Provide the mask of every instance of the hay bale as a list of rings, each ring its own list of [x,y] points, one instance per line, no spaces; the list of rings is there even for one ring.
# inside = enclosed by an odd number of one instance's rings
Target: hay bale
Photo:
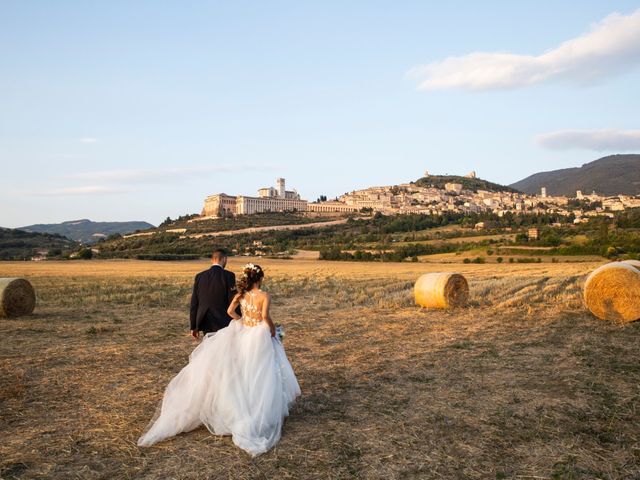
[[[622,263],[628,264],[640,270],[640,261],[638,260],[624,260]]]
[[[465,306],[468,300],[469,292],[468,284],[464,276],[456,273],[438,272],[436,273],[428,273],[419,277],[414,286],[414,294],[416,304],[422,307],[431,308],[447,308]]]
[[[33,312],[36,302],[35,291],[29,281],[21,278],[0,278],[0,317],[17,317],[30,314]]]
[[[601,319],[622,322],[628,322],[640,319],[640,270],[625,262],[614,262],[602,266],[593,271],[586,280],[584,288],[584,300],[587,307],[595,316]]]

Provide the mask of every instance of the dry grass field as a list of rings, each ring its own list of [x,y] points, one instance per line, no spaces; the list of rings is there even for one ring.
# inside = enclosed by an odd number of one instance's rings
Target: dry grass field
[[[286,423],[278,448],[254,459],[235,447],[228,437],[213,437],[204,427],[144,450],[136,446],[137,438],[154,413],[166,384],[185,364],[195,342],[188,336],[188,303],[193,275],[208,266],[204,261],[184,262],[103,261],[0,263],[0,276],[23,276],[31,280],[39,294],[35,315],[20,319],[0,319],[0,478],[5,479],[272,479],[502,479],[640,479],[640,324],[616,325],[595,319],[582,308],[581,285],[594,263],[470,265],[351,263],[301,260],[260,260],[267,273],[267,287],[275,297],[274,316],[288,330],[285,345],[303,392]],[[412,306],[412,283],[420,273],[451,269],[467,275],[471,288],[471,306],[453,311],[425,311]],[[244,259],[230,262],[229,268],[237,272]]]

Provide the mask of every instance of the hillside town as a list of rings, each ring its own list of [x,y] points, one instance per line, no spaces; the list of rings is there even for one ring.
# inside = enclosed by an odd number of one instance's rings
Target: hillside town
[[[597,216],[613,217],[615,212],[640,206],[640,197],[624,195],[602,196],[595,192],[586,194],[578,190],[574,197],[548,195],[545,187],[535,196],[507,190],[474,190],[464,188],[463,184],[454,181],[444,184],[444,188],[424,186],[414,182],[390,186],[371,187],[346,193],[332,200],[311,202],[302,199],[296,190],[286,191],[284,178],[277,178],[276,187],[261,188],[256,197],[239,195],[233,196],[222,193],[206,197],[200,219],[234,215],[242,215],[265,212],[295,211],[316,214],[330,214],[370,212],[379,212],[386,215],[401,214],[420,214],[439,215],[450,213],[464,214],[489,212],[502,216],[509,213],[552,214],[564,216],[573,216],[575,223],[587,222],[590,217]],[[475,172],[471,172],[463,178],[476,179]],[[425,172],[423,179],[429,179],[429,173]]]

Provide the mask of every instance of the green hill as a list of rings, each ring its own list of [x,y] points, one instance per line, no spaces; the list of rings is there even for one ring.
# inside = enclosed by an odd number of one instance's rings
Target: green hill
[[[463,189],[474,191],[482,190],[498,192],[516,192],[520,191],[513,187],[501,185],[478,178],[472,178],[450,175],[429,175],[431,176],[421,178],[415,182],[416,185],[426,187],[431,187],[444,189],[446,183],[455,183],[462,184]]]
[[[640,195],[640,154],[621,154],[607,156],[578,167],[537,173],[515,183],[510,186],[516,188],[528,194],[534,194],[539,193],[542,187],[546,187],[548,195],[562,195],[574,197],[577,190],[581,190],[584,194],[589,194],[593,191],[602,195],[615,195],[619,194],[634,195]]]
[[[75,250],[79,247],[78,243],[63,236],[55,234],[28,232],[17,229],[8,229],[0,227],[0,260],[24,260],[45,252],[47,256],[59,256],[67,252]]]
[[[30,232],[57,234],[62,235],[79,242],[87,244],[96,242],[101,239],[114,234],[125,234],[140,230],[144,230],[155,227],[152,224],[141,221],[117,222],[95,222],[85,219],[68,221],[57,224],[38,224],[21,227],[18,229]]]
[[[273,230],[252,233],[242,232],[233,235],[217,236],[202,235],[202,234],[255,228],[288,225],[302,225],[328,222],[335,219],[335,217],[316,218],[293,212],[267,212],[254,214],[189,222],[198,215],[186,215],[174,220],[167,218],[159,227],[147,230],[145,235],[127,237],[115,236],[100,241],[95,245],[100,251],[99,256],[103,258],[125,257],[130,258],[146,258],[150,256],[172,255],[176,258],[195,255],[208,256],[216,248],[221,247],[238,254],[250,252],[254,253],[262,251],[268,253],[286,251],[286,246],[279,250],[275,250],[270,247],[263,247],[262,243],[276,239],[289,238],[290,232]]]
[[[310,223],[322,222],[324,218],[317,218],[309,217],[297,212],[264,212],[247,215],[231,216],[219,218],[211,218],[195,221],[190,221],[200,216],[196,214],[185,215],[173,220],[168,218],[153,231],[162,231],[179,228],[185,228],[187,233],[195,233],[212,232],[228,230],[234,230],[257,227],[265,227],[283,225],[296,225]]]

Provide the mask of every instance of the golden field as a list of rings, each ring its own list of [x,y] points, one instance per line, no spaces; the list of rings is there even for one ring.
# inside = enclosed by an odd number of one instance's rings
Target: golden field
[[[156,409],[166,383],[185,365],[195,342],[188,336],[188,306],[193,276],[208,266],[207,262],[88,261],[0,263],[0,277],[22,276],[32,281],[39,296],[35,314],[21,319],[0,319],[0,478],[108,479],[147,478],[301,479],[546,478],[638,478],[640,471],[640,365],[638,361],[640,324],[617,325],[595,319],[582,306],[581,287],[587,273],[600,263],[445,265],[417,263],[363,263],[248,259],[262,264],[267,274],[266,286],[274,295],[274,318],[286,327],[285,347],[304,393],[288,418],[278,447],[253,460],[226,437],[213,437],[204,427],[147,449],[139,449],[135,442]],[[468,278],[471,290],[470,307],[451,311],[419,310],[412,303],[412,284],[421,273],[432,271],[458,271]],[[228,268],[237,272],[247,259],[231,259]]]

